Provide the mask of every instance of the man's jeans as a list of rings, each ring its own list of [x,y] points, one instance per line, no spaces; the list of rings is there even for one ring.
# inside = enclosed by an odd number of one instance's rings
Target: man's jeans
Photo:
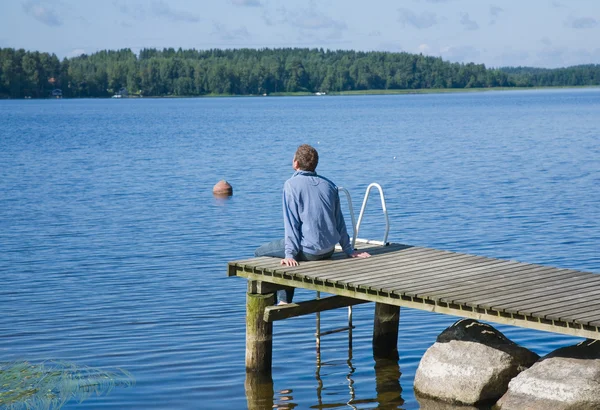
[[[263,256],[274,257],[284,259],[285,257],[285,242],[283,238],[282,239],[267,243],[259,247],[255,252],[255,257],[259,257]],[[313,255],[300,251],[295,258],[298,261],[312,261],[328,259],[334,254],[334,249],[329,252],[321,255]],[[277,291],[277,300],[291,304],[294,293],[294,288],[282,290]]]

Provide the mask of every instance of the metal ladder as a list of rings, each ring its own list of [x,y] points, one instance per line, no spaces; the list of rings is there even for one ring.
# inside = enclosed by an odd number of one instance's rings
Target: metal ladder
[[[377,183],[371,183],[366,189],[358,220],[356,220],[353,208],[351,197],[349,192],[346,188],[338,187],[338,192],[344,192],[346,196],[349,208],[351,220],[353,228],[353,234],[351,242],[352,248],[354,249],[357,241],[361,243],[372,244],[378,244],[384,246],[388,244],[387,241],[389,230],[389,219],[384,195],[382,187]],[[373,188],[377,188],[380,195],[382,210],[385,217],[386,224],[385,229],[384,236],[382,241],[378,241],[362,239],[358,239],[358,234],[364,215],[370,192]],[[349,353],[351,356],[352,344],[352,330],[354,327],[352,324],[352,306],[348,306],[348,326],[323,332],[321,332],[320,325],[320,312],[316,312],[316,331],[315,335],[316,339],[317,357],[318,364],[320,361],[320,344],[321,336],[340,332],[344,331],[348,331],[349,341]],[[320,292],[316,291],[316,299],[320,299]]]

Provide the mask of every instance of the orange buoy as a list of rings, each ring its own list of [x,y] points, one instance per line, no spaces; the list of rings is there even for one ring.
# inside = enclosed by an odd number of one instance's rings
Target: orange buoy
[[[213,188],[213,194],[217,196],[231,196],[233,193],[233,189],[231,185],[226,181],[224,180],[220,180]]]

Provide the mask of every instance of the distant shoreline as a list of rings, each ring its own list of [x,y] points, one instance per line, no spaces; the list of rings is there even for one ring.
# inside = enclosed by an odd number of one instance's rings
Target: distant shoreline
[[[549,86],[545,87],[500,87],[478,88],[449,88],[427,89],[420,89],[368,90],[358,90],[328,93],[329,96],[352,95],[391,95],[414,94],[432,94],[455,93],[487,92],[490,91],[512,91],[535,90],[571,89],[600,88],[600,86]],[[270,95],[274,96],[300,95],[302,93],[278,93]],[[303,95],[315,95],[312,93],[303,93]]]
[[[369,95],[468,92],[496,89],[523,89],[546,87],[600,86],[600,64],[589,64],[560,68],[510,67],[488,68],[483,64],[450,62],[437,57],[401,52],[389,52],[311,49],[305,48],[184,50],[180,48],[144,49],[137,54],[130,49],[103,50],[89,55],[85,54],[60,61],[56,55],[10,48],[0,48],[0,61],[4,62],[0,74],[0,97],[13,98],[123,98],[141,96],[262,96],[300,96],[313,94],[342,95]]]
[[[195,96],[141,96],[133,95],[117,99],[181,99],[204,98],[234,98],[279,97],[306,97],[351,96],[374,95],[396,95],[429,94],[464,93],[483,92],[506,91],[526,91],[543,90],[576,89],[600,89],[600,86],[591,85],[589,86],[551,86],[529,87],[500,87],[478,88],[449,88],[427,89],[404,89],[382,90],[375,89],[371,90],[358,90],[323,93],[318,94],[309,92],[277,92],[266,95],[250,94],[210,94]],[[65,97],[55,98],[51,97],[41,98],[2,98],[1,100],[43,100],[66,99],[70,100],[81,99],[110,99],[113,97]]]

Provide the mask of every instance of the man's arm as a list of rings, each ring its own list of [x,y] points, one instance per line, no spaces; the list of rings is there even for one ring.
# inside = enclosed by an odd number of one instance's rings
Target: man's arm
[[[341,247],[344,252],[349,258],[353,252],[352,246],[347,230],[344,218],[341,209],[341,205],[339,196],[339,192],[336,187],[335,208],[336,228],[340,238],[339,241]]]
[[[300,248],[301,232],[301,224],[296,199],[286,183],[284,186],[283,195],[283,207],[284,229],[285,257],[281,262],[282,265],[291,266],[297,266],[298,264],[294,257],[298,254]]]

